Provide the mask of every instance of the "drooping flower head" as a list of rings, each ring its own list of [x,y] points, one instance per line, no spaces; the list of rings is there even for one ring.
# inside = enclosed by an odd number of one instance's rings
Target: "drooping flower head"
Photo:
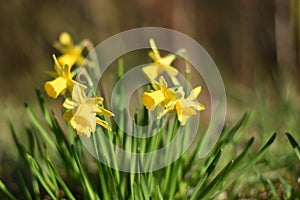
[[[54,43],[54,47],[63,54],[57,58],[58,61],[62,66],[67,65],[71,67],[75,64],[78,66],[80,66],[82,65],[85,58],[82,56],[82,52],[84,48],[82,45],[74,45],[73,41],[71,37],[68,33],[64,32],[60,34],[59,39],[58,41]]]
[[[149,56],[153,59],[154,62],[151,64],[142,68],[142,69],[145,74],[153,79],[156,79],[160,75],[165,72],[169,75],[172,81],[175,85],[178,85],[179,83],[176,77],[178,70],[175,68],[171,66],[172,62],[176,59],[176,55],[172,54],[168,54],[167,56],[163,57],[161,57],[154,40],[153,38],[150,38],[150,41],[149,41],[152,51],[149,52]]]
[[[99,97],[87,97],[85,93],[85,88],[81,85],[75,84],[72,95],[72,99],[68,98],[63,102],[63,107],[67,109],[64,115],[64,119],[70,121],[71,126],[76,130],[78,135],[88,138],[96,131],[96,125],[98,124],[107,129],[112,130],[107,121],[100,119],[99,115],[104,115],[110,117],[115,115],[108,110],[102,107],[103,98]]]
[[[62,93],[63,94],[65,93],[67,89],[71,92],[73,88],[75,82],[72,78],[76,75],[70,71],[70,69],[69,65],[60,65],[55,56],[56,55],[53,55],[54,65],[54,71],[51,71],[47,73],[55,78],[55,79],[51,81],[46,82],[44,86],[45,92],[46,90],[47,95],[53,98],[57,98],[58,95]]]

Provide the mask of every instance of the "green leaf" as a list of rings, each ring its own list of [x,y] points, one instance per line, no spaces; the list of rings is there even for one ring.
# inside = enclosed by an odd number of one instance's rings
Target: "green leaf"
[[[204,173],[206,174],[202,175],[200,179],[194,189],[193,193],[191,197],[191,200],[193,200],[197,199],[197,196],[202,188],[203,185],[207,179],[208,175],[208,173]]]
[[[53,186],[50,186],[49,183],[46,182],[45,177],[42,176],[44,175],[42,175],[40,170],[34,158],[29,155],[28,154],[28,158],[30,165],[31,169],[31,173],[32,172],[34,176],[36,176],[39,181],[45,190],[52,199],[56,199],[56,197],[51,188],[53,188]]]
[[[100,181],[100,185],[102,190],[101,191],[103,195],[103,199],[105,200],[109,200],[110,198],[110,193],[108,189],[107,182],[106,177],[105,179],[105,174],[101,163],[99,161],[95,161],[97,162],[98,169],[98,173]]]
[[[150,196],[150,191],[148,185],[146,181],[146,177],[145,174],[139,174],[140,176],[140,184],[143,196],[144,196],[144,199],[150,199],[151,195]]]
[[[51,120],[50,115],[46,106],[45,100],[44,99],[39,89],[36,89],[36,93],[40,107],[42,111],[45,121],[49,124],[51,124]]]
[[[271,189],[273,196],[275,200],[280,200],[280,197],[279,197],[275,188],[271,180],[269,179],[267,179],[267,183],[268,183]]]
[[[11,192],[7,189],[6,185],[1,181],[3,180],[0,180],[0,189],[8,198],[12,200],[16,200],[16,199]]]
[[[34,126],[38,129],[39,133],[43,136],[47,143],[48,144],[55,150],[56,150],[56,145],[52,139],[48,134],[46,130],[43,127],[37,118],[32,111],[28,105],[29,104],[25,104],[26,109],[29,117]]]
[[[59,183],[65,193],[66,197],[71,200],[75,200],[77,198],[75,198],[70,190],[60,175],[54,167],[51,161],[49,160],[47,160],[47,163],[49,168],[55,177],[56,179]]]
[[[34,198],[32,198],[29,190],[26,183],[25,182],[23,177],[21,173],[19,172],[18,171],[18,176],[20,180],[21,187],[27,200],[31,200]]]
[[[298,158],[300,159],[300,148],[298,144],[291,134],[287,133],[286,132],[286,137],[287,135],[288,139],[292,146]]]
[[[198,199],[204,199],[204,197],[208,196],[209,198],[212,193],[213,192],[218,190],[221,182],[222,184],[226,176],[228,176],[230,169],[233,163],[233,159],[232,161],[230,161],[212,181],[203,189],[201,194],[199,195]]]
[[[9,125],[13,138],[15,144],[18,150],[19,154],[25,163],[27,163],[27,159],[26,154],[27,150],[26,149],[20,142],[17,136],[17,133],[16,133],[11,121],[10,119],[9,121]]]
[[[83,188],[85,189],[87,194],[91,200],[95,200],[99,199],[97,194],[94,191],[90,182],[90,180],[87,175],[85,170],[84,169],[77,153],[74,145],[71,145],[70,149],[72,154],[75,159],[76,162],[79,169],[79,174],[81,178]]]
[[[156,186],[157,195],[157,199],[162,200],[163,200],[163,198],[159,185]]]
[[[251,159],[248,163],[246,163],[242,169],[238,171],[236,175],[228,181],[226,182],[225,183],[221,190],[215,195],[216,197],[222,193],[228,188],[243,174],[250,169],[256,164],[258,160],[260,160],[269,146],[273,143],[276,137],[276,133],[274,133],[256,155],[255,157]]]

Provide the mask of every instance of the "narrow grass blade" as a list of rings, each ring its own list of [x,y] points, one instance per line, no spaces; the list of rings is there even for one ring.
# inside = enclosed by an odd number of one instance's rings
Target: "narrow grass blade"
[[[100,185],[102,190],[101,190],[103,197],[104,200],[108,200],[110,199],[110,195],[107,184],[107,181],[105,177],[104,171],[102,165],[99,161],[97,161],[98,171],[98,173],[100,181]]]
[[[191,200],[196,200],[197,198],[198,193],[199,195],[200,190],[207,179],[208,175],[208,173],[205,173],[200,179],[195,188],[194,189],[193,193],[190,199]]]
[[[13,126],[11,121],[9,119],[9,125],[13,138],[15,144],[18,150],[19,154],[25,163],[27,163],[26,152],[27,152],[26,148],[22,145],[17,136],[17,134]]]
[[[161,192],[159,185],[157,185],[156,188],[157,194],[157,198],[155,199],[163,200],[164,200],[164,199]]]
[[[37,164],[33,157],[32,158],[29,154],[28,156],[29,162],[30,163],[31,171],[37,178],[47,193],[52,199],[56,199],[56,197],[51,188],[52,187],[48,185],[45,179],[40,172],[40,169],[39,169]]]
[[[77,153],[74,145],[71,145],[71,152],[73,156],[75,159],[77,165],[79,169],[79,175],[81,176],[82,180],[82,184],[83,188],[85,188],[87,193],[89,197],[89,199],[94,200],[99,199],[97,194],[94,191],[88,178],[86,173],[84,169]]]
[[[142,193],[144,197],[144,199],[150,199],[151,196],[150,191],[148,186],[149,186],[146,181],[146,179],[145,174],[139,174],[140,176],[140,187],[142,191]]]
[[[27,186],[27,184],[26,184],[22,175],[21,172],[18,172],[18,175],[22,189],[27,200],[31,200],[33,199]]]
[[[209,198],[212,193],[217,191],[219,188],[221,183],[223,183],[226,176],[228,175],[233,162],[233,160],[229,162],[221,171],[210,183],[206,188],[205,186],[205,190],[203,190],[202,194],[199,195],[199,199],[204,199],[204,197],[208,196]]]
[[[75,198],[70,190],[60,175],[55,169],[53,165],[50,160],[47,160],[48,167],[49,167],[56,179],[59,183],[65,194],[67,198],[71,200],[75,200],[77,198]]]
[[[287,133],[286,132],[286,137],[287,135],[288,139],[292,146],[296,154],[300,161],[300,148],[298,144],[291,134]]]
[[[56,150],[56,146],[54,142],[50,136],[49,136],[47,132],[43,127],[28,105],[29,104],[25,104],[26,109],[29,117],[34,126],[38,129],[39,133],[43,136],[47,143],[48,144],[54,149]]]
[[[239,177],[254,166],[257,162],[259,160],[260,160],[268,148],[274,141],[276,137],[276,133],[274,133],[256,155],[256,156],[249,161],[236,175],[236,176],[232,178],[227,182],[225,184],[222,188],[215,196],[217,196],[224,192],[227,188],[228,188],[235,182],[236,182]]]
[[[220,141],[217,145],[216,149],[218,149],[218,145],[219,146],[221,147],[224,144],[229,143],[227,142],[231,141],[234,136],[243,125],[247,123],[250,117],[250,115],[247,111],[241,118],[228,132],[228,133],[225,134],[225,133],[221,135]]]
[[[267,183],[268,183],[271,189],[272,194],[274,199],[276,200],[280,200],[280,197],[279,197],[275,188],[275,187],[270,179],[267,179]]]
[[[41,109],[44,116],[45,121],[50,125],[51,124],[51,120],[50,115],[46,106],[46,104],[42,94],[41,93],[39,89],[36,89],[36,93],[39,103]]]
[[[5,184],[0,180],[0,189],[9,199],[13,200],[17,200],[14,196],[7,188]]]

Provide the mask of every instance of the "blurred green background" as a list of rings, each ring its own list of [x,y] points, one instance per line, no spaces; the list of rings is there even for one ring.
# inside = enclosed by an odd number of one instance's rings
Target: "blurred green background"
[[[11,117],[17,130],[27,126],[26,114],[22,103],[29,102],[33,108],[37,103],[35,96],[35,89],[39,88],[44,93],[42,84],[50,78],[44,72],[53,67],[52,54],[57,53],[52,45],[60,33],[65,31],[71,34],[76,43],[87,37],[96,45],[114,34],[133,28],[150,26],[170,28],[182,32],[199,42],[208,52],[219,68],[225,84],[228,104],[227,117],[227,123],[231,124],[239,118],[248,109],[253,113],[253,121],[247,132],[247,136],[255,136],[256,147],[260,146],[276,131],[278,136],[268,155],[264,159],[269,161],[266,170],[270,174],[280,174],[288,179],[293,186],[300,187],[297,182],[300,172],[300,165],[284,133],[289,131],[299,142],[300,104],[299,82],[300,68],[300,5],[299,0],[171,0],[89,0],[81,1],[77,0],[51,1],[23,0],[2,0],[0,6],[0,86],[0,114],[0,152],[1,162],[0,172],[6,180],[11,177],[4,172],[10,165],[10,155],[15,153],[6,147],[13,145],[7,123],[7,118]],[[61,107],[57,101],[47,98],[49,107],[59,111]]]
[[[299,93],[299,35],[299,0],[228,0],[224,1],[218,0],[128,0],[124,1],[110,0],[96,0],[76,1],[72,0],[58,1],[16,0],[3,0],[0,5],[0,18],[1,22],[0,41],[1,52],[0,57],[0,84],[1,118],[0,125],[1,131],[0,144],[3,148],[10,140],[7,136],[9,132],[6,122],[8,110],[16,125],[22,127],[26,124],[25,112],[23,108],[23,102],[35,102],[35,88],[42,89],[45,81],[50,78],[43,72],[52,68],[53,64],[51,55],[57,51],[51,46],[61,32],[68,31],[77,43],[84,38],[88,38],[96,45],[107,38],[122,31],[138,27],[153,26],[169,28],[182,32],[196,40],[206,49],[216,63],[223,77],[228,97],[228,109],[227,116],[228,122],[235,120],[247,109],[253,110],[257,119],[255,123],[254,134],[262,130],[271,134],[272,131],[296,131],[299,121],[300,98]],[[49,104],[58,105],[54,100],[50,100]]]

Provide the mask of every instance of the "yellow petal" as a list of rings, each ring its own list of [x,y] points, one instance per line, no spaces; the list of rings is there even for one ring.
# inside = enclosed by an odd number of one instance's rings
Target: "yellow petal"
[[[160,90],[152,92],[144,92],[142,95],[142,101],[144,105],[145,105],[148,110],[153,110],[155,107],[157,105],[165,100],[165,98],[164,93]]]
[[[77,109],[75,113],[70,121],[71,124],[74,129],[78,131],[76,132],[80,135],[87,137],[87,138],[90,137],[91,133],[94,133],[96,129],[96,114],[92,112],[89,106],[85,104],[81,104]]]
[[[181,123],[183,125],[185,125],[188,118],[192,117],[192,116],[197,114],[197,113],[193,108],[187,107],[181,107],[180,103],[177,103],[175,107],[176,107],[176,108],[178,119]]]
[[[109,123],[97,117],[96,118],[96,122],[103,127],[110,131],[111,131],[111,127],[107,124]]]
[[[176,92],[172,89],[166,88],[168,89],[164,89],[162,90],[163,92],[165,97],[165,101],[168,102],[172,101],[174,102],[178,100],[177,93],[174,93]]]
[[[67,65],[71,67],[76,63],[77,59],[78,56],[71,54],[62,54],[64,55],[60,56],[57,58],[58,62],[61,66],[63,66]]]
[[[67,80],[61,77],[59,77],[53,80],[54,81],[49,81],[45,83],[44,88],[48,96],[52,97],[53,98],[57,98],[58,95],[64,91],[67,87]]]
[[[167,82],[166,81],[162,75],[160,78],[159,76],[159,82],[162,87],[167,88],[168,86]]]
[[[150,51],[148,54],[150,58],[154,60],[154,63],[157,59],[157,58],[154,53],[153,51]]]
[[[71,36],[66,32],[62,32],[64,33],[61,33],[59,37],[59,41],[62,45],[66,46],[71,45],[73,45],[73,42]]]
[[[191,92],[189,97],[186,99],[190,101],[196,99],[199,95],[201,92],[201,86],[199,86],[195,88],[191,91]]]
[[[115,115],[110,111],[102,107],[97,105],[96,108],[95,112],[98,114],[107,116],[110,117]]]
[[[58,75],[58,76],[62,76],[63,72],[62,73],[63,69],[61,65],[60,65],[55,55],[54,54],[52,55],[54,62],[54,68],[56,72]]]
[[[154,57],[157,59],[161,58],[160,57],[160,55],[154,40],[153,38],[150,38],[149,42],[150,44],[150,46],[154,54]]]
[[[144,73],[151,82],[155,79],[162,73],[163,73],[163,67],[161,65],[157,64],[153,63],[155,64],[151,64],[142,68],[143,73]]]
[[[205,110],[205,106],[202,104],[198,102],[193,102],[190,107],[191,107],[199,111]]]
[[[74,101],[78,103],[83,103],[86,99],[87,98],[84,89],[85,91],[85,87],[84,87],[80,84],[76,83],[73,88],[72,93],[72,97],[73,101]]]
[[[68,98],[64,101],[63,106],[63,107],[70,110],[75,108],[75,107],[78,105],[74,102],[69,98]]]
[[[166,66],[170,66],[172,62],[176,59],[176,55],[172,54],[168,54],[167,56],[160,58],[158,62],[163,65]],[[177,71],[175,68],[174,69]]]
[[[102,97],[95,97],[93,98],[87,97],[85,101],[86,103],[90,104],[99,105],[97,104],[102,104],[104,100]]]
[[[73,115],[73,110],[68,110],[64,113],[63,117],[65,120],[70,121],[72,119]]]

